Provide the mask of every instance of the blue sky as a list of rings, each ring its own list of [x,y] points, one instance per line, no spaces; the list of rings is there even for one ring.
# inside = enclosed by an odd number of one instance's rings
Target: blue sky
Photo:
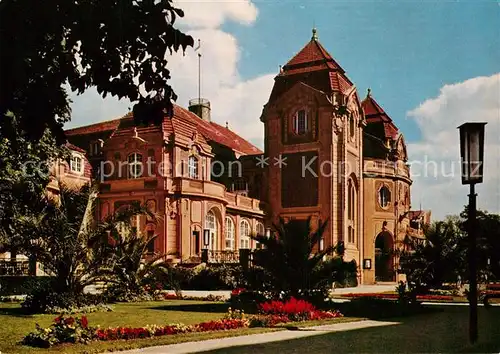
[[[500,4],[495,1],[455,2],[445,1],[441,2],[419,1],[406,2],[358,1],[300,1],[269,0],[255,2],[260,13],[252,26],[245,26],[232,22],[226,23],[222,28],[237,37],[242,50],[238,68],[244,80],[268,72],[277,72],[279,64],[284,64],[310,39],[313,23],[317,27],[320,41],[346,71],[348,76],[356,85],[361,96],[365,95],[367,87],[371,87],[374,96],[397,123],[408,141],[415,141],[421,138],[419,128],[413,120],[406,118],[406,113],[417,106],[427,98],[437,95],[441,86],[480,76],[488,76],[500,71]]]

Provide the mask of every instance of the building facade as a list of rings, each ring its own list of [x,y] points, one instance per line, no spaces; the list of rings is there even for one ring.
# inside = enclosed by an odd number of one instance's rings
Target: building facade
[[[367,284],[398,281],[397,262],[393,250],[401,245],[406,237],[422,237],[421,220],[429,221],[431,213],[411,212],[411,181],[404,138],[392,120],[369,93],[361,100],[355,86],[342,68],[319,42],[315,29],[312,38],[279,72],[260,119],[264,126],[264,152],[228,129],[212,121],[210,115],[210,102],[204,99],[192,100],[188,110],[175,105],[172,117],[165,117],[162,125],[135,126],[131,113],[119,119],[66,131],[70,143],[86,150],[96,178],[100,179],[100,217],[104,217],[135,201],[141,202],[160,216],[160,222],[154,223],[144,217],[133,221],[145,235],[158,235],[150,252],[162,253],[173,262],[197,263],[201,261],[201,250],[208,247],[210,262],[236,261],[238,250],[258,247],[249,236],[256,233],[265,234],[270,225],[280,218],[304,220],[311,217],[314,228],[320,221],[329,221],[320,248],[344,242],[346,260],[355,260],[359,267],[359,282]],[[267,158],[266,163],[259,165],[259,158]]]

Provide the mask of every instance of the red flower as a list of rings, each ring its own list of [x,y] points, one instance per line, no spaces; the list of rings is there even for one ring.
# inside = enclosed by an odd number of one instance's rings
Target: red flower
[[[62,315],[59,316],[54,319],[54,321],[56,324],[60,324],[62,317]]]
[[[88,320],[86,316],[84,314],[81,318],[81,324],[83,328],[87,328],[88,326]]]
[[[75,321],[76,320],[72,317],[69,317],[65,319],[65,324],[68,325],[73,325]]]
[[[231,295],[236,296],[240,295],[243,292],[247,290],[243,288],[237,288],[232,290]]]

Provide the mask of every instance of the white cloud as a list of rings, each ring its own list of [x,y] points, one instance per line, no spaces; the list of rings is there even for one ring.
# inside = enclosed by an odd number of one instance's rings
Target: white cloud
[[[409,144],[408,149],[410,156],[410,162],[414,162],[412,169],[414,184],[412,190],[412,204],[416,207],[422,202],[424,208],[431,208],[434,218],[439,219],[446,215],[459,213],[468,202],[468,187],[461,185],[460,174],[459,132],[457,127],[465,122],[487,122],[485,129],[485,158],[484,183],[477,185],[478,201],[478,207],[493,212],[500,212],[500,73],[487,77],[478,77],[442,87],[438,96],[426,100],[418,107],[408,112],[408,116],[415,119],[420,128],[422,135],[422,140],[417,143]]]
[[[194,28],[218,28],[227,20],[232,20],[241,24],[250,25],[256,20],[258,13],[256,6],[249,0],[175,0],[174,5],[184,10],[185,16],[177,21],[182,24]]]
[[[222,125],[228,122],[230,128],[248,140],[262,148],[263,144],[263,125],[259,119],[263,106],[267,101],[272,88],[274,74],[267,74],[245,80],[241,78],[237,68],[241,50],[237,39],[231,34],[223,31],[219,27],[226,21],[231,20],[244,25],[251,25],[256,19],[258,10],[250,0],[239,0],[216,1],[202,0],[193,1],[177,0],[176,5],[185,11],[185,17],[177,21],[196,41],[201,38],[201,64],[202,70],[201,95],[211,101],[212,113],[212,120]],[[74,127],[115,118],[125,114],[132,105],[129,101],[119,101],[113,98],[102,99],[94,89],[78,97],[73,96],[73,120],[67,127]],[[184,107],[188,106],[189,99],[198,97],[198,53],[191,48],[184,53],[174,53],[169,59],[168,68],[172,71],[170,83],[178,96],[177,103]]]

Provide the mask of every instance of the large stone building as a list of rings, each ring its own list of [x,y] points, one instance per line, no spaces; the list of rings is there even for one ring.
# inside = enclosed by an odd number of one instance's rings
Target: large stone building
[[[128,114],[122,118],[66,131],[69,141],[87,151],[95,176],[101,179],[100,216],[105,216],[134,201],[144,203],[161,216],[161,222],[155,224],[143,217],[133,221],[144,234],[159,235],[151,251],[163,253],[174,262],[200,262],[202,248],[209,248],[210,261],[219,262],[236,260],[238,250],[259,247],[248,236],[253,233],[265,234],[268,227],[279,218],[303,220],[312,217],[313,225],[328,220],[328,227],[318,248],[345,242],[346,260],[355,260],[359,266],[359,281],[369,284],[382,281],[396,281],[397,261],[391,252],[408,236],[422,237],[421,222],[429,222],[430,212],[410,212],[410,191],[411,181],[404,138],[392,120],[369,93],[362,101],[355,87],[342,68],[322,46],[314,29],[312,38],[288,63],[281,68],[260,119],[264,125],[265,145],[263,152],[226,127],[221,126],[210,119],[210,103],[205,100],[191,100],[189,110],[175,105],[172,117],[165,117],[162,126],[134,126],[132,114]]]

